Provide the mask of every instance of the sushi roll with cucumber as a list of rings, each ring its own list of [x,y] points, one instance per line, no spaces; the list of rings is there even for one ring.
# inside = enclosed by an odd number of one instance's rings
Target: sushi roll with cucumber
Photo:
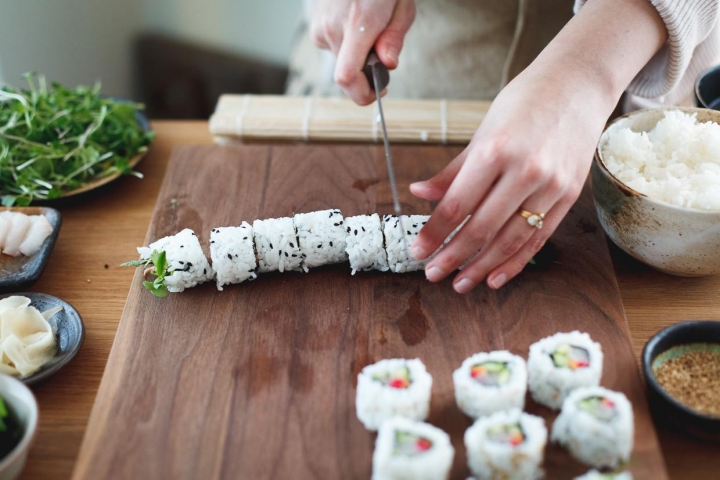
[[[294,271],[301,271],[302,259],[299,244],[292,218],[285,217],[254,221],[252,226],[255,246],[257,255],[258,273]]]
[[[532,396],[535,401],[556,410],[561,407],[565,398],[576,388],[595,386],[599,385],[602,373],[603,357],[602,349],[599,343],[593,341],[588,334],[577,331],[566,333],[559,333],[543,339],[531,345],[528,360],[529,388]]]
[[[453,374],[456,401],[459,408],[467,415],[475,419],[500,411],[515,408],[523,410],[527,385],[527,371],[524,359],[507,351],[495,351],[487,353],[478,353],[466,359],[462,364]]]
[[[218,290],[222,291],[224,285],[241,283],[247,280],[254,280],[257,276],[256,272],[257,264],[253,241],[252,227],[246,222],[237,227],[221,227],[212,229],[210,237],[210,248],[212,264]]]
[[[309,269],[325,265],[344,262],[348,260],[348,256],[346,252],[346,237],[347,233],[343,216],[340,210],[324,210],[315,212],[296,214],[293,219],[298,238],[303,261],[302,268],[306,273]]]
[[[579,461],[594,467],[614,469],[628,461],[633,448],[634,432],[634,419],[632,406],[624,394],[601,387],[587,387],[574,390],[564,401],[561,412],[553,426],[551,438],[568,449],[572,456]]]
[[[603,473],[593,469],[581,476],[575,478],[574,480],[633,480],[632,474],[628,471],[624,471],[619,473]]]
[[[531,480],[540,478],[544,475],[541,466],[547,441],[547,431],[544,420],[539,417],[524,413],[519,408],[495,413],[487,417],[480,418],[465,432],[464,439],[468,457],[468,466],[477,480]]]
[[[141,257],[141,261],[129,262],[132,266],[145,267],[145,273],[146,279],[145,286],[155,293],[161,293],[164,285],[168,292],[178,293],[212,279],[213,271],[193,230],[185,229],[174,235],[165,237],[152,243],[147,247],[138,247],[137,250]],[[155,276],[155,281],[147,280],[148,276]],[[156,290],[152,289],[150,283],[152,283]]]
[[[345,218],[346,242],[346,250],[353,276],[358,271],[378,270],[385,271],[389,270],[387,256],[384,246],[384,241],[381,222],[378,214],[348,217]]]
[[[356,410],[358,418],[368,430],[374,431],[378,429],[383,421],[395,416],[400,416],[414,420],[426,420],[429,411],[432,382],[432,377],[427,371],[425,365],[418,359],[385,359],[364,368],[358,376],[356,400]]]
[[[400,417],[394,417],[385,421],[380,427],[373,456],[373,463],[372,480],[446,480],[449,475],[454,455],[454,451],[447,433],[429,424]]]
[[[430,217],[423,215],[403,215],[399,217],[394,215],[385,215],[383,218],[383,231],[385,239],[385,245],[389,269],[396,273],[403,273],[423,270],[433,256],[420,260],[415,259],[410,253],[410,248],[413,242],[424,225],[426,224]],[[403,236],[403,229],[405,233]]]

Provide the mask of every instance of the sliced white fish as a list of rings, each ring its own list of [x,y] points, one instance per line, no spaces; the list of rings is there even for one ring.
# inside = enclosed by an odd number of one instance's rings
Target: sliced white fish
[[[38,215],[36,216],[31,216],[32,223],[26,234],[25,238],[19,247],[19,251],[24,255],[31,256],[38,252],[46,238],[54,231],[52,226],[44,215]]]
[[[10,231],[6,237],[4,247],[2,251],[7,255],[16,256],[20,254],[19,248],[22,243],[23,242],[32,222],[28,216],[21,213],[13,212],[11,214],[11,219],[12,223]]]
[[[9,219],[4,214],[7,212],[2,212],[0,215],[0,252],[4,247],[4,243],[8,233],[9,233],[11,227],[11,223]]]

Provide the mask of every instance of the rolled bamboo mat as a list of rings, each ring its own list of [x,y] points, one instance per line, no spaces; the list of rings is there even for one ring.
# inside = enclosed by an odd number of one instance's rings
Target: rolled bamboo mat
[[[275,96],[267,95],[228,95],[220,96],[215,112],[210,119],[210,132],[218,143],[276,140],[303,141],[341,141],[382,142],[382,132],[376,104],[364,107],[358,106],[348,99],[336,98]],[[383,105],[389,137],[392,142],[451,144],[463,144],[469,141],[488,110],[490,102],[476,101],[383,99]]]

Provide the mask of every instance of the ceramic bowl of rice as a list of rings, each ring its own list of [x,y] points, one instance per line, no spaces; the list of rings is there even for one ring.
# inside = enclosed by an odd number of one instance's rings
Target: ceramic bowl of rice
[[[599,219],[605,231],[615,244],[635,258],[663,272],[681,276],[704,276],[720,273],[720,111],[683,107],[668,107],[634,112],[618,118],[608,126],[600,139],[592,169],[592,185]]]

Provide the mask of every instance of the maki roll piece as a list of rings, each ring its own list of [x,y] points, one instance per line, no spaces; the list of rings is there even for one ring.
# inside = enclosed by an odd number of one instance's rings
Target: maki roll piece
[[[389,270],[387,256],[384,246],[384,241],[381,222],[378,214],[348,217],[345,218],[346,243],[346,249],[353,275],[358,271],[378,270],[385,271]]]
[[[257,263],[253,243],[253,235],[252,228],[247,222],[243,222],[239,227],[221,227],[212,229],[210,236],[210,248],[213,270],[215,274],[218,291],[222,291],[224,285],[241,283],[247,280],[252,280],[256,278]]]
[[[284,217],[276,219],[255,220],[252,225],[255,246],[257,254],[258,272],[261,273],[293,271],[301,271],[302,259],[298,241],[292,218]]]
[[[547,439],[547,431],[544,420],[539,417],[524,413],[519,408],[506,411],[501,411],[479,419],[465,432],[464,440],[467,451],[469,468],[478,480],[531,480],[541,478],[544,472],[541,468]]]
[[[164,253],[166,264],[163,272],[149,272],[163,279],[163,283],[169,292],[178,293],[209,280],[213,279],[213,271],[203,251],[196,234],[190,229],[185,229],[174,235],[164,237],[146,247],[138,247],[137,249],[142,261],[150,262],[155,252]],[[148,262],[148,268],[153,268]]]
[[[348,256],[346,252],[346,228],[343,216],[340,210],[325,210],[295,215],[293,219],[298,238],[303,261],[301,266],[306,272],[311,268],[348,261]]]
[[[577,388],[564,401],[561,412],[554,423],[552,431],[552,440],[566,447],[574,458],[588,465],[598,468],[608,468],[613,469],[628,461],[633,447],[634,431],[634,418],[631,404],[623,394],[600,387]]]
[[[632,473],[625,471],[618,473],[602,473],[594,469],[579,477],[577,477],[573,480],[633,480]]]
[[[467,415],[475,419],[492,414],[498,411],[516,408],[523,410],[527,385],[527,371],[524,359],[507,351],[496,351],[487,353],[478,353],[466,359],[462,364],[453,374],[456,401],[459,408]]]
[[[454,451],[447,433],[429,424],[400,417],[394,417],[385,421],[380,427],[373,456],[373,465],[372,480],[446,480],[449,475],[454,455]]]
[[[423,270],[433,256],[431,256],[423,260],[416,260],[410,253],[410,248],[417,235],[430,218],[429,216],[421,215],[403,215],[399,217],[394,215],[385,215],[383,218],[383,231],[385,239],[385,247],[387,254],[388,265],[390,270],[396,273],[403,273]],[[403,229],[405,234],[407,245],[403,239]]]
[[[587,333],[575,331],[567,333],[559,333],[543,339],[531,345],[528,359],[529,389],[535,401],[556,410],[561,407],[564,399],[575,389],[581,387],[597,386],[600,382],[602,372],[603,356],[602,349],[599,343],[593,341]]]
[[[395,416],[400,416],[414,420],[423,420],[427,418],[429,410],[432,382],[432,377],[427,371],[424,364],[418,359],[385,359],[364,368],[358,376],[356,403],[356,410],[358,418],[368,430],[374,431],[379,428],[383,421]]]

